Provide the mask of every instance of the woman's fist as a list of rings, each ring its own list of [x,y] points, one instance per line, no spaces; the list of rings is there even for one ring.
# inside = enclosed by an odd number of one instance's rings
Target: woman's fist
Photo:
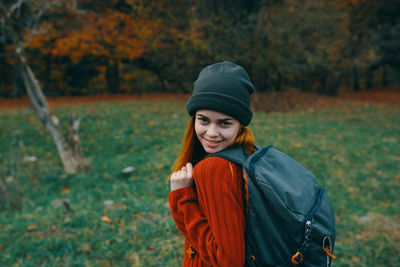
[[[193,168],[192,164],[188,162],[185,166],[184,166],[178,171],[174,172],[171,176],[170,183],[171,181],[171,191],[187,187],[191,187],[193,183]]]

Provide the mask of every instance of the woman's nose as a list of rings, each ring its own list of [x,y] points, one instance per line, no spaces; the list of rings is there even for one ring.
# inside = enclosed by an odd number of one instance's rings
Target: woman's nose
[[[207,135],[211,137],[215,137],[218,136],[219,132],[218,134],[218,130],[217,127],[216,127],[212,125],[210,125],[207,130]]]

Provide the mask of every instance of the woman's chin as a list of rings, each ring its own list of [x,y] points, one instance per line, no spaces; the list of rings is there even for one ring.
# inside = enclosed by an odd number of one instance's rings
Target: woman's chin
[[[215,147],[210,147],[206,145],[203,145],[203,147],[207,154],[212,154],[222,151],[225,147],[220,145]]]

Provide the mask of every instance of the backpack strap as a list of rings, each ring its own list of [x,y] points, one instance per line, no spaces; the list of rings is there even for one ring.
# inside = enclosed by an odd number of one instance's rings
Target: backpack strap
[[[212,154],[209,155],[209,157],[219,157],[230,161],[239,165],[243,167],[243,165],[247,158],[248,157],[243,147],[239,146],[238,147],[234,147],[228,148],[222,151]]]
[[[222,151],[209,155],[209,157],[219,157],[225,159],[229,161],[237,164],[242,167],[243,176],[244,182],[245,202],[246,208],[246,214],[248,214],[249,202],[248,179],[247,174],[244,168],[244,164],[248,157],[246,152],[243,147],[239,146],[238,147],[234,147],[228,148]],[[255,147],[258,151],[261,148],[255,145]]]

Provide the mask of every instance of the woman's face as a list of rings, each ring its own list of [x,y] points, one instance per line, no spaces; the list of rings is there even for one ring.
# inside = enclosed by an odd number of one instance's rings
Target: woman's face
[[[210,154],[218,152],[223,150],[229,146],[233,143],[237,135],[241,125],[236,119],[232,117],[216,111],[210,110],[200,110],[196,112],[195,119],[195,129],[196,135],[201,144],[206,152]]]

